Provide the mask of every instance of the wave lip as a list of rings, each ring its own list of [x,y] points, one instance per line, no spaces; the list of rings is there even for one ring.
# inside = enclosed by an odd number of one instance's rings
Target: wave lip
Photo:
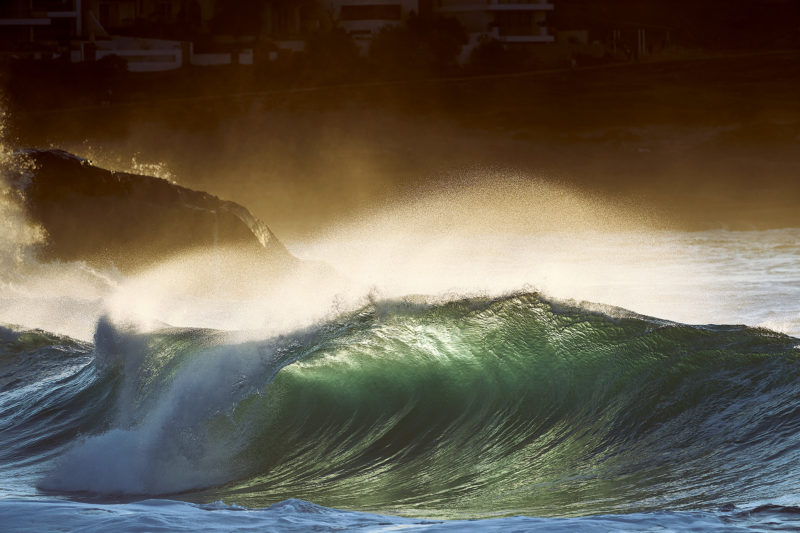
[[[232,460],[248,437],[248,424],[237,425],[231,418],[234,407],[250,395],[258,396],[277,370],[282,361],[272,342],[233,344],[225,344],[226,333],[210,330],[170,328],[151,334],[142,334],[116,327],[105,318],[99,322],[95,338],[94,369],[97,379],[106,381],[113,390],[115,400],[104,431],[79,438],[56,462],[54,469],[38,483],[44,490],[112,495],[168,494],[222,484],[244,474]]]

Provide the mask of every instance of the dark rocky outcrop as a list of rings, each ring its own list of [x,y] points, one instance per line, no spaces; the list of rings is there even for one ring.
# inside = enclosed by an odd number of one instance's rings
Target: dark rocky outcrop
[[[39,225],[47,232],[47,238],[40,250],[40,260],[84,260],[94,265],[105,266],[113,265],[125,272],[133,271],[180,252],[198,248],[235,246],[270,264],[287,267],[296,261],[265,224],[258,220],[243,206],[208,194],[176,185],[164,179],[106,170],[95,166],[89,161],[60,150],[27,150],[15,152],[8,178],[24,203],[30,221]]]

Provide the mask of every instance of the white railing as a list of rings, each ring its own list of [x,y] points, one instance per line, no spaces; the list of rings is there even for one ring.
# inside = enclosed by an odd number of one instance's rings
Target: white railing
[[[554,10],[554,5],[546,0],[447,0],[443,0],[440,6],[434,8],[440,12],[456,12],[479,11],[520,11],[543,10]]]
[[[190,60],[191,65],[200,66],[209,66],[230,65],[232,62],[231,53],[193,53]]]
[[[179,49],[106,49],[102,50],[98,49],[96,52],[96,60],[106,56],[115,55],[120,57],[126,61],[128,70],[132,72],[153,72],[179,69],[183,63],[182,51]]]

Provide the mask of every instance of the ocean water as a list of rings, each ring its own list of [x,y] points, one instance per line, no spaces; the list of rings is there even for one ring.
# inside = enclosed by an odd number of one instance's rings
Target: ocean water
[[[79,530],[84,531],[397,531],[677,531],[798,530],[800,519],[800,230],[679,232],[667,231],[453,231],[438,235],[406,223],[391,231],[374,219],[336,228],[317,239],[286,244],[299,257],[329,263],[338,275],[265,281],[225,250],[207,250],[165,261],[133,276],[76,263],[38,263],[31,249],[42,237],[8,201],[3,206],[0,350],[0,529],[7,531]]]

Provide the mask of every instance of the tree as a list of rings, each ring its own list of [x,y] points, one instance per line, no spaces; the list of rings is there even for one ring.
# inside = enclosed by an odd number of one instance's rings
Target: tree
[[[342,28],[334,28],[330,30],[319,31],[310,35],[306,42],[305,59],[305,65],[309,76],[316,80],[329,83],[347,81],[356,76],[363,63],[356,45],[348,34]]]
[[[412,13],[404,25],[398,26],[389,26],[380,31],[373,40],[370,50],[370,58],[377,71],[388,77],[416,77],[447,74],[457,66],[457,59],[462,47],[467,41],[466,33],[458,20],[444,17],[430,18],[420,17]]]

